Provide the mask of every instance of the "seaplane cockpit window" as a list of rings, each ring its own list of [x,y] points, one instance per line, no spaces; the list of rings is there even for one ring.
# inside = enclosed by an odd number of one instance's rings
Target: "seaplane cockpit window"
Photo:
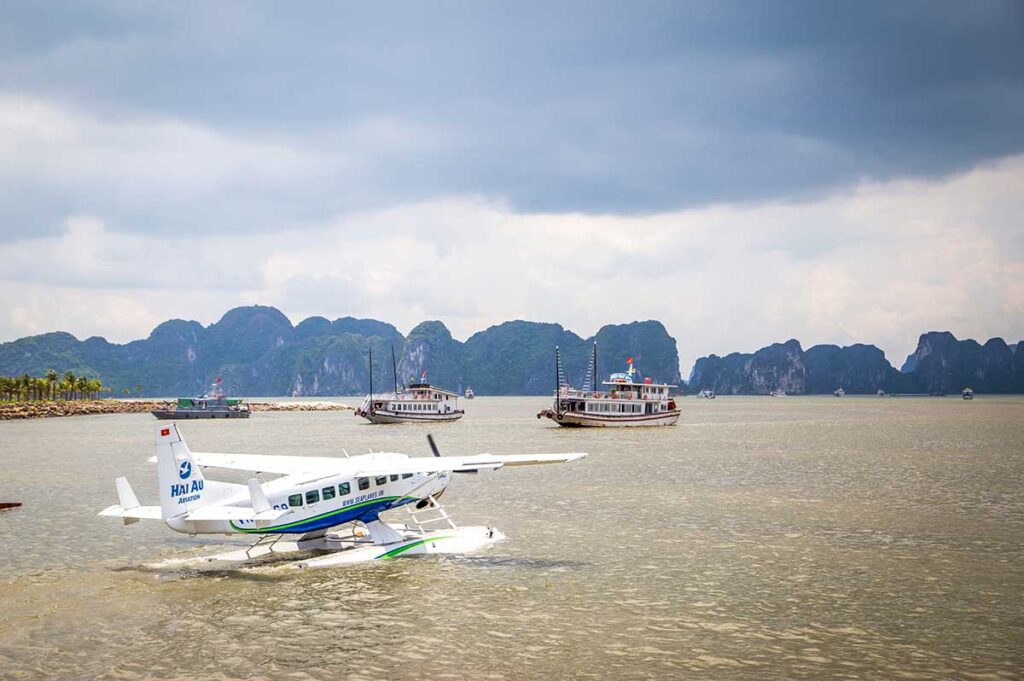
[[[375,478],[375,482],[377,486],[382,486],[386,484],[387,482],[387,477],[386,475],[384,476],[379,476]]]
[[[305,497],[307,504],[311,504],[316,503],[320,500],[319,491],[317,490],[311,490],[306,492]]]
[[[402,479],[407,479],[413,477],[413,474],[411,473],[406,473],[401,475]]]
[[[398,481],[399,477],[399,475],[397,474],[394,474],[390,475],[390,480],[393,482]]]
[[[302,507],[302,494],[295,494],[288,497],[288,503],[289,507]]]
[[[325,501],[333,498],[336,496],[334,486],[329,486],[331,487],[326,487],[322,489],[322,497]]]
[[[344,483],[340,483],[338,486],[339,495],[342,496],[348,495],[350,492],[350,485],[349,481]]]
[[[369,489],[370,485],[369,477],[362,477],[357,480],[358,485],[358,489],[362,491]]]

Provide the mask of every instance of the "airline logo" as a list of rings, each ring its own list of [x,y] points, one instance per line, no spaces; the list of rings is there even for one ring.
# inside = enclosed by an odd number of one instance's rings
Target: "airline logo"
[[[180,464],[179,469],[179,477],[184,480],[190,477],[192,468],[190,461],[185,461]]]

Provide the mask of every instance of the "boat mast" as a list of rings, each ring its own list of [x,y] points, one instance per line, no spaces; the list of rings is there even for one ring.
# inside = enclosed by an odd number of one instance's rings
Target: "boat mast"
[[[397,367],[395,357],[394,348],[395,347],[391,346],[391,350],[393,366],[394,378],[394,391],[397,398],[398,393],[397,372]]]
[[[556,344],[555,353],[556,385],[556,413],[561,413],[560,398],[560,355],[558,346]]]
[[[597,342],[595,339],[593,346],[593,358],[592,362],[593,366],[593,374],[594,392],[599,392],[598,374],[597,351]]]
[[[369,379],[370,397],[372,401],[373,395],[372,372],[373,372],[372,355],[372,346],[368,347],[369,355]]]

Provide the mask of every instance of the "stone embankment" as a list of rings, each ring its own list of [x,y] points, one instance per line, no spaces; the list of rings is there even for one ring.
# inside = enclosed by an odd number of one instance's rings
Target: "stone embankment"
[[[168,403],[163,401],[123,400],[107,399],[99,400],[25,402],[0,403],[0,421],[7,420],[103,414],[132,413],[147,413],[155,409],[167,407]],[[253,412],[271,411],[343,411],[353,409],[345,404],[329,402],[254,402],[248,404]]]

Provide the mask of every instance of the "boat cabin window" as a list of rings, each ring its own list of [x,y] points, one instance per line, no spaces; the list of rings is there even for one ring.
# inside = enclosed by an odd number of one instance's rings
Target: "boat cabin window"
[[[318,490],[311,490],[306,492],[305,496],[307,504],[317,503],[320,499]]]
[[[288,503],[289,507],[298,507],[302,506],[302,494],[295,494],[288,497]]]
[[[349,481],[344,483],[340,483],[338,486],[339,495],[342,496],[348,495],[350,492],[350,485]]]
[[[375,478],[375,482],[377,486],[382,486],[386,484],[387,482],[387,477],[386,475],[384,476],[379,476]]]
[[[399,477],[399,475],[397,474],[394,474],[390,475],[390,480],[393,482],[398,481]]]
[[[362,477],[357,479],[359,491],[365,490],[369,489],[370,485],[369,477]]]
[[[322,497],[325,501],[333,498],[337,495],[335,493],[335,489],[332,485],[331,487],[326,487],[322,489]]]
[[[413,477],[413,474],[411,473],[406,473],[401,475],[402,479],[407,479]]]

